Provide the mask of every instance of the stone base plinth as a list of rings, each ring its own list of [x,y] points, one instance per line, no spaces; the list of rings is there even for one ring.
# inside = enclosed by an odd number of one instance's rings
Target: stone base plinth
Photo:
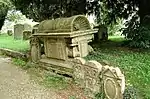
[[[38,63],[40,67],[41,65],[41,67],[54,72],[64,75],[67,75],[72,77],[73,75],[72,76],[73,72],[73,68],[72,65],[73,67],[71,60],[69,61],[70,60],[65,61],[61,60],[52,59],[44,58],[46,59],[41,59]]]

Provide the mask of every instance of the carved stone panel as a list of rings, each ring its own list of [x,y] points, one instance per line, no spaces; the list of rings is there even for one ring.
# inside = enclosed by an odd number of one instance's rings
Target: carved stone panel
[[[99,76],[102,70],[102,65],[96,61],[90,61],[86,63],[85,63],[84,67],[85,73],[85,87],[88,95],[92,97],[93,94],[96,93],[100,92],[101,90],[101,85],[99,80]]]
[[[117,69],[119,68],[115,68],[106,66],[105,68],[104,66],[103,81],[103,87],[105,95],[106,98],[109,99],[123,99],[123,92],[122,88],[123,89],[125,85],[124,85],[125,83],[123,79],[124,79],[123,76],[124,75],[119,72],[121,71]]]
[[[41,49],[39,41],[40,40],[36,37],[32,37],[30,41],[31,50],[30,48],[31,52],[31,60],[32,62],[36,62],[40,59],[41,55]]]
[[[73,77],[76,84],[82,87],[84,87],[84,68],[85,60],[82,58],[77,58],[74,60],[73,71]]]
[[[86,41],[82,41],[80,42],[79,43],[79,48],[81,55],[81,57],[83,57],[87,56],[89,52],[88,51],[88,42]]]
[[[67,56],[66,58],[67,55],[66,54],[66,47],[65,40],[64,39],[54,38],[49,38],[45,40],[45,48],[46,56],[52,58],[66,60]]]

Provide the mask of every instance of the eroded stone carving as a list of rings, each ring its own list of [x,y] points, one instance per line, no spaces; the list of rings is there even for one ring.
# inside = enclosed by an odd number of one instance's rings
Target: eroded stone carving
[[[74,60],[73,69],[73,75],[75,83],[82,87],[83,88],[85,86],[84,81],[85,77],[84,79],[84,66],[82,65],[84,65],[86,61],[82,58],[77,58]]]
[[[82,30],[86,30],[91,29],[89,22],[85,16],[81,15],[75,15],[77,16],[73,16],[68,18],[58,18],[54,20],[46,20],[41,22],[41,24],[39,24],[39,27],[38,32],[41,33],[51,33],[62,32],[62,33],[66,32],[70,32]]]
[[[101,85],[99,80],[99,76],[102,70],[102,65],[96,61],[89,61],[87,62],[86,62],[84,66],[85,76],[85,87],[88,93],[88,95],[92,96],[92,94],[93,96],[95,92],[96,93],[100,92],[101,86],[99,85]]]
[[[30,40],[31,50],[30,48],[31,52],[31,61],[36,63],[40,58],[41,56],[41,50],[40,52],[41,48],[40,43],[39,44],[39,39],[36,37],[31,37]]]
[[[109,99],[121,99],[124,97],[122,96],[125,89],[125,80],[124,76],[121,72],[119,68],[110,67],[108,66],[104,66],[103,77],[103,81],[105,96]]]
[[[66,44],[64,40],[65,39],[58,38],[54,38],[52,39],[45,39],[44,44],[45,44],[45,48],[46,56],[52,58],[60,59],[65,60],[67,58],[66,51]]]
[[[85,59],[84,62],[82,58],[79,58],[74,61],[75,62],[77,63],[74,63],[74,76],[76,83],[78,83],[80,86],[82,83],[82,87],[85,88],[86,92],[86,94],[90,96],[90,97],[94,97],[94,94],[99,93],[104,93],[106,99],[123,99],[123,95],[125,88],[125,78],[123,74],[121,72],[119,68],[109,67],[111,66],[102,66],[99,62],[95,61],[91,61],[85,62]]]

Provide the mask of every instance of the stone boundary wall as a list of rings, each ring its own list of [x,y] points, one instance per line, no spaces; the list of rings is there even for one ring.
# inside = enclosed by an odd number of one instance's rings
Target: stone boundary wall
[[[73,76],[75,83],[79,85],[80,87],[84,88],[86,92],[89,97],[94,97],[94,93],[95,94],[99,93],[104,94],[104,99],[123,99],[123,95],[125,88],[125,78],[121,71],[118,67],[104,66],[103,66],[98,62],[94,60],[92,61],[86,61],[82,58],[77,58],[74,60],[73,69]]]
[[[21,53],[21,52],[16,51],[4,48],[0,48],[0,53],[11,57],[25,60],[28,60],[29,55]]]

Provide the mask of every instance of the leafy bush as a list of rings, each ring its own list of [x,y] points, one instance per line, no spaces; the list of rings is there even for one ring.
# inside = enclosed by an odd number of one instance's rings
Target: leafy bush
[[[116,36],[114,35],[120,36],[121,34],[121,33],[120,29],[124,27],[123,22],[123,20],[121,19],[119,19],[118,18],[117,23],[115,23],[108,25],[108,32],[109,36]]]
[[[125,90],[123,97],[123,99],[137,99],[137,93],[136,89],[131,86],[128,86]]]
[[[134,17],[130,20],[132,21],[127,22],[127,24],[125,24],[129,27],[124,28],[123,31],[123,35],[125,35],[126,39],[130,40],[131,41],[127,44],[131,47],[142,48],[150,48],[150,26],[149,28],[150,24],[148,23],[147,23],[150,19],[150,17],[148,17],[146,16],[143,21],[143,23],[140,23],[138,19],[138,16],[132,16]]]

